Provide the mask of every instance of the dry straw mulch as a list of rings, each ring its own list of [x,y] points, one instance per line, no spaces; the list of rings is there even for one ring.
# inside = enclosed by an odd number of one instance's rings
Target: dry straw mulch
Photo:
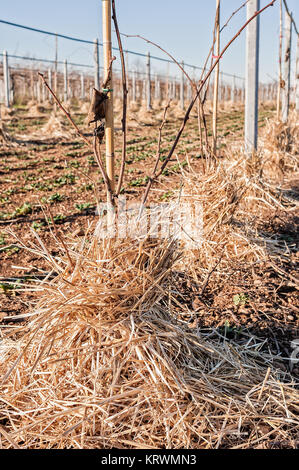
[[[287,374],[272,368],[273,357],[259,351],[262,343],[250,336],[241,344],[226,341],[222,336],[206,337],[177,319],[169,307],[175,297],[173,290],[173,277],[181,266],[176,244],[146,240],[142,242],[91,243],[68,252],[76,264],[71,270],[66,259],[56,260],[53,269],[61,271],[55,280],[42,284],[43,297],[36,310],[29,315],[29,322],[25,331],[21,331],[16,341],[16,331],[4,334],[1,344],[1,447],[30,448],[91,448],[95,447],[146,448],[185,448],[251,447],[267,440],[287,441],[289,446],[294,445],[298,424],[298,396],[291,379]]]
[[[238,341],[225,338],[219,331],[204,332],[182,320],[178,313],[180,292],[175,291],[180,279],[185,276],[201,283],[211,271],[220,253],[227,265],[233,260],[262,259],[267,243],[245,224],[246,212],[285,205],[288,210],[293,210],[292,206],[277,193],[274,185],[264,180],[259,158],[249,161],[240,155],[232,155],[225,163],[208,162],[202,175],[183,172],[185,188],[181,197],[201,202],[204,208],[205,236],[202,246],[188,253],[173,240],[159,240],[146,237],[142,240],[99,240],[88,234],[81,240],[70,240],[61,247],[55,259],[36,233],[39,244],[28,247],[47,260],[55,279],[47,278],[35,287],[40,299],[35,309],[27,315],[28,325],[20,329],[7,326],[1,329],[0,357],[1,385],[0,414],[0,443],[3,448],[213,448],[292,447],[298,446],[299,403],[295,380],[291,375],[275,367],[278,359],[262,348],[262,341],[249,334]],[[271,243],[271,249],[275,254],[275,244]]]

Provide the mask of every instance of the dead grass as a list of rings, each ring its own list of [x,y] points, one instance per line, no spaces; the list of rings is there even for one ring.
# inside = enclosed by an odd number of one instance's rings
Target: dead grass
[[[43,295],[35,311],[28,315],[29,320],[26,330],[21,330],[16,341],[16,330],[4,335],[1,345],[2,404],[0,414],[6,435],[2,433],[2,447],[39,448],[112,448],[211,448],[226,447],[241,448],[256,447],[260,443],[284,440],[290,447],[294,447],[298,422],[298,397],[291,376],[273,368],[274,356],[260,352],[260,341],[250,336],[241,344],[227,340],[216,332],[209,337],[179,321],[170,308],[176,301],[176,293],[173,289],[173,276],[182,269],[181,252],[174,242],[145,239],[141,242],[127,241],[74,243],[68,248],[73,267],[65,256],[53,260],[47,253],[43,254],[58,275],[53,281],[37,286]]]
[[[184,189],[181,198],[202,203],[204,216],[204,239],[201,246],[186,253],[183,246],[170,239],[163,241],[146,237],[142,240],[98,240],[89,233],[81,241],[69,239],[63,246],[57,239],[59,255],[52,256],[36,234],[38,243],[26,247],[47,261],[56,277],[35,286],[40,299],[35,309],[28,314],[26,329],[2,328],[1,355],[0,443],[2,448],[242,448],[286,446],[295,448],[298,443],[298,393],[293,377],[275,367],[277,357],[263,349],[261,340],[251,335],[243,335],[240,341],[229,341],[217,330],[205,333],[181,320],[176,307],[181,308],[176,280],[190,277],[203,288],[221,256],[221,269],[229,269],[230,263],[264,259],[270,247],[274,256],[279,248],[260,235],[246,221],[249,211],[261,217],[265,208],[293,210],[294,206],[277,190],[259,156],[249,160],[238,152],[217,163],[207,162],[200,174],[182,170]],[[293,156],[284,153],[288,168],[294,168]]]

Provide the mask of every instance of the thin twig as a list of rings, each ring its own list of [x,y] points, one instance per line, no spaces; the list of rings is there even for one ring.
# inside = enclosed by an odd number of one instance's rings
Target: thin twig
[[[112,190],[111,187],[109,179],[103,165],[101,157],[100,144],[100,142],[98,148],[97,146],[97,140],[98,140],[97,136],[94,136],[93,147],[95,157],[101,172],[104,182],[106,189],[107,195],[109,199],[111,205],[114,206],[114,195]]]
[[[172,146],[169,152],[158,173],[154,175],[149,179],[148,184],[145,190],[141,205],[141,210],[142,210],[146,202],[150,188],[151,188],[153,181],[157,179],[162,173],[164,169],[170,160],[174,152],[182,134],[194,105],[207,80],[208,80],[218,63],[219,63],[220,59],[231,45],[248,25],[252,21],[259,15],[264,11],[271,6],[273,6],[276,1],[277,0],[273,0],[260,10],[255,12],[253,16],[244,23],[244,24],[223,49],[214,63],[210,68],[205,77],[201,82],[200,86],[198,87],[197,92],[190,103],[188,108],[185,114],[183,121]]]
[[[60,235],[57,229],[52,213],[49,206],[47,206],[47,210],[50,216],[50,217],[55,234],[57,238],[60,242],[62,245],[64,249],[70,264],[70,267],[74,268],[75,264],[75,263],[72,259],[69,253],[69,251],[63,239]]]
[[[283,0],[283,1],[286,11],[290,18],[292,23],[293,23],[293,25],[297,35],[299,35],[299,33],[297,27],[297,26],[293,17],[289,10],[286,0]]]
[[[162,131],[164,126],[166,122],[166,117],[167,111],[170,105],[171,100],[169,100],[166,105],[164,109],[163,119],[159,128],[159,132],[157,148],[155,165],[152,174],[153,179],[157,170],[160,159],[160,152],[162,136]],[[147,199],[147,196],[150,189],[150,188],[149,184],[146,189],[147,189],[144,198]],[[140,209],[140,214],[138,215],[141,215],[143,204]]]
[[[186,77],[191,84],[193,88],[197,88],[196,87],[193,80],[191,79],[189,75],[178,61],[168,52],[160,46],[152,41],[140,35],[130,35],[123,33],[119,33],[122,35],[128,38],[138,38],[143,40],[148,43],[153,45],[159,49],[163,52],[169,57],[171,58],[173,62],[177,65]]]
[[[116,58],[114,55],[110,60],[108,70],[106,77],[103,82],[102,87],[104,89],[106,88],[111,78],[111,74],[113,61],[117,60],[116,59]]]
[[[238,9],[234,11],[226,22],[222,27],[220,30],[220,34],[224,29],[224,28],[228,26],[228,24],[233,17],[234,16],[243,8],[246,6],[249,1],[250,0],[246,0]]]
[[[127,106],[127,93],[128,95],[127,84],[126,71],[125,62],[122,43],[117,20],[115,4],[115,0],[112,0],[112,12],[113,10],[112,18],[114,22],[118,43],[119,50],[120,54],[122,75],[123,100],[122,126],[123,141],[122,142],[122,154],[120,172],[118,180],[118,183],[116,191],[116,197],[119,195],[121,190],[124,176],[125,165],[126,161],[126,132],[127,128],[126,124]]]
[[[60,102],[56,95],[53,91],[49,86],[42,73],[39,72],[39,75],[42,79],[45,85],[62,111],[63,111],[66,116],[75,129],[79,136],[81,137],[91,150],[93,150],[96,160],[102,174],[103,179],[107,190],[107,194],[109,194],[109,198],[113,201],[113,196],[107,175],[98,152],[96,144],[96,137],[94,137],[94,142],[93,146],[80,130],[73,120],[70,115]],[[111,58],[107,76],[103,84],[103,89],[107,85],[110,76],[112,64],[116,57]]]
[[[45,79],[43,74],[39,71],[38,74],[41,78],[44,84],[53,97],[55,101],[66,116],[69,121],[75,129],[78,134],[84,141],[88,146],[88,147],[92,149],[92,145],[89,141],[80,130],[73,120],[68,112],[64,107],[59,100],[56,95],[50,87]]]

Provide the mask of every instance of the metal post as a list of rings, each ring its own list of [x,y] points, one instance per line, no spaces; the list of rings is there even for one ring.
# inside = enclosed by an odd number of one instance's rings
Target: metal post
[[[42,100],[43,104],[45,101],[45,88],[40,81],[41,90]]]
[[[94,60],[95,64],[94,77],[94,86],[98,91],[100,87],[100,73],[99,54],[99,43],[98,39],[95,39],[94,42]]]
[[[48,78],[49,86],[52,90],[52,71],[49,67],[48,72]],[[52,96],[50,92],[48,92],[48,96],[51,103],[52,101]]]
[[[8,62],[8,58],[7,51],[4,51],[3,54],[3,64],[4,84],[5,102],[5,106],[9,108],[10,106],[10,82]]]
[[[237,77],[233,76],[232,93],[231,91],[232,95],[232,97],[231,98],[233,103],[237,102],[236,101],[236,78]]]
[[[225,99],[225,91],[223,77],[223,72],[220,72],[220,100],[222,103]]]
[[[67,60],[65,60],[64,63],[64,101],[66,102],[68,99],[68,75],[67,64]]]
[[[184,74],[182,70],[181,74],[180,89],[180,107],[183,111],[184,107]],[[184,70],[184,63],[182,60],[181,65]]]
[[[151,104],[151,79],[150,60],[150,54],[148,51],[147,58],[147,85],[147,95],[146,93],[147,99],[147,110],[151,110],[152,109]]]
[[[299,35],[297,35],[297,40],[296,59],[296,75],[295,79],[296,95],[296,111],[299,112]]]
[[[187,88],[187,101],[189,102],[191,101],[192,93],[192,87],[190,81],[188,81]]]
[[[292,24],[290,15],[286,11],[285,18],[285,39],[283,61],[283,73],[284,87],[282,90],[282,122],[285,123],[288,121],[289,112],[290,96],[290,79],[291,45],[291,34]]]
[[[246,31],[246,63],[245,108],[245,152],[250,153],[257,149],[258,127],[258,88],[259,66],[259,16],[248,24]],[[255,12],[259,10],[260,6],[260,0],[250,0],[247,4],[247,19],[253,16]]]
[[[128,51],[126,51],[125,54],[125,67],[127,75],[129,74],[129,58]]]
[[[31,99],[34,100],[34,87],[33,70],[31,65],[30,78],[30,91]]]
[[[84,100],[85,98],[85,90],[84,75],[85,74],[81,73],[81,99]]]
[[[133,70],[132,75],[132,101],[135,102],[136,102],[136,70]]]
[[[37,97],[37,101],[39,105],[41,102],[41,86],[40,88],[41,82],[38,80],[36,84]]]
[[[218,62],[215,69],[214,80],[213,108],[212,124],[213,132],[213,152],[216,156],[217,148],[217,123],[218,111],[219,89],[219,62]],[[220,50],[220,0],[216,0],[216,44],[215,42],[216,55],[219,56]]]
[[[159,99],[158,92],[158,75],[156,72],[155,77],[155,100],[157,101]]]

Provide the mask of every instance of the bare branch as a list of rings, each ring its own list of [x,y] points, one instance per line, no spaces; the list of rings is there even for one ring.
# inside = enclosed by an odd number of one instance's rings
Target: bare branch
[[[174,142],[169,152],[167,157],[164,161],[159,171],[149,179],[142,201],[141,207],[140,214],[143,209],[147,199],[149,191],[152,185],[153,181],[157,179],[162,173],[172,156],[183,132],[190,115],[191,111],[203,88],[206,82],[209,78],[213,71],[217,65],[220,59],[231,45],[238,37],[248,25],[252,21],[259,15],[271,6],[273,6],[276,1],[277,0],[273,0],[264,7],[258,11],[249,19],[245,23],[233,37],[226,45],[223,49],[214,63],[210,68],[205,77],[198,88],[196,94],[190,103],[183,120]]]
[[[126,124],[127,106],[127,96],[128,92],[127,87],[126,71],[125,64],[123,49],[116,15],[115,0],[112,0],[112,12],[113,10],[112,18],[114,22],[118,43],[121,61],[122,77],[123,99],[122,127],[123,138],[122,147],[122,151],[121,166],[120,171],[116,193],[116,197],[119,195],[121,190],[124,176],[124,172],[126,160],[126,132],[127,128]]]
[[[168,52],[160,46],[152,41],[140,35],[130,35],[123,33],[119,33],[122,35],[128,38],[138,38],[143,40],[148,43],[153,45],[159,49],[163,52],[169,57],[171,58],[173,62],[177,65],[184,74],[188,80],[191,84],[194,89],[195,87],[195,86],[194,82],[178,61]]]
[[[224,30],[225,26],[226,28],[228,24],[233,17],[234,16],[243,8],[246,6],[249,1],[250,0],[246,0],[238,9],[234,11],[226,22],[222,27],[220,30],[220,33]]]
[[[290,18],[292,23],[293,23],[293,25],[297,35],[299,35],[299,33],[295,22],[292,15],[289,10],[288,7],[286,0],[283,0],[283,1],[286,11]]]
[[[77,133],[85,142],[88,146],[88,147],[92,149],[92,145],[89,141],[80,130],[73,120],[68,112],[64,107],[59,100],[56,95],[50,87],[45,79],[43,74],[39,71],[38,74],[41,78],[44,84],[53,97],[55,101],[66,116],[69,121],[75,129]]]

